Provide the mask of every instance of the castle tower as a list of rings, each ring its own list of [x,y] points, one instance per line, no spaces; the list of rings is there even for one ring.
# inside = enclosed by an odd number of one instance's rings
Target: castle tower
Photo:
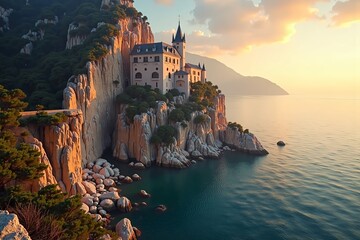
[[[206,82],[206,70],[205,65],[204,63],[202,67],[201,78],[201,82],[204,83]]]
[[[185,70],[186,58],[186,43],[185,34],[182,34],[181,26],[180,25],[180,20],[179,23],[177,31],[175,36],[173,35],[172,39],[172,43],[179,53],[181,57],[180,64],[180,70]]]

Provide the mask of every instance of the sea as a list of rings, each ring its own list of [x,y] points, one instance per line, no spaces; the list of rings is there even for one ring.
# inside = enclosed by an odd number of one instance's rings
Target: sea
[[[129,169],[125,164],[118,164],[123,174],[139,173],[143,180],[127,185],[121,185],[121,194],[127,196],[134,202],[144,201],[149,205],[125,214],[113,213],[115,223],[125,217],[131,219],[133,225],[142,231],[142,239],[148,240],[155,239],[218,239],[257,239],[261,240],[296,239],[333,240],[360,239],[360,98],[342,97],[278,96],[243,96],[229,95],[226,99],[227,120],[232,122],[236,121],[256,135],[270,155],[259,157],[236,152],[225,152],[220,159],[208,159],[183,170],[166,169],[154,167],[142,171]],[[152,195],[150,199],[141,199],[137,194],[142,188]],[[159,214],[153,209],[160,204],[166,205],[167,211]],[[276,143],[282,139],[287,145],[279,148]]]

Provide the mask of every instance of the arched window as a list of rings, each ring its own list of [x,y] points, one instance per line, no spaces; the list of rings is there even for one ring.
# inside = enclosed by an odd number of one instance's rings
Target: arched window
[[[158,79],[159,77],[159,73],[157,72],[153,72],[152,74],[152,78]]]
[[[142,78],[142,74],[139,72],[138,71],[135,75],[136,80],[137,79],[141,79]]]
[[[169,71],[168,76],[170,79],[171,77],[171,73]]]

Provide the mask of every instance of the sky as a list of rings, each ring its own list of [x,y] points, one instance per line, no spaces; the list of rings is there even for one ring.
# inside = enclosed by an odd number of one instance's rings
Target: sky
[[[135,7],[147,16],[155,36],[155,41],[171,42],[171,35],[176,29],[180,17],[182,30],[186,33],[188,51],[197,54],[214,58],[224,63],[243,75],[264,77],[281,86],[291,94],[302,95],[314,95],[351,96],[360,97],[360,0],[192,0],[135,0]]]

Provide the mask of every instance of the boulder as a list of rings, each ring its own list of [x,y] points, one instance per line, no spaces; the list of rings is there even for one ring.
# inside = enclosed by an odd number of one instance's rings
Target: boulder
[[[106,187],[110,187],[115,185],[115,184],[114,180],[110,179],[106,179],[104,180],[104,184]]]
[[[91,206],[89,210],[90,213],[92,214],[96,214],[97,212],[97,207],[95,206]]]
[[[0,239],[7,240],[31,240],[31,239],[27,231],[20,223],[18,218],[16,214],[11,214],[7,211],[4,211],[0,210]]]
[[[120,175],[120,170],[118,168],[114,168],[113,170],[114,172],[114,176],[117,177]]]
[[[106,199],[110,199],[114,201],[118,200],[119,199],[120,199],[119,193],[117,192],[106,192],[108,193],[104,193],[100,195],[99,199],[102,200]]]
[[[92,175],[95,180],[100,179],[104,180],[105,178],[105,176],[97,173]]]
[[[78,182],[75,184],[75,185],[77,192],[77,194],[82,195],[86,194],[87,192],[85,188],[82,183]]]
[[[133,180],[128,176],[127,176],[121,180],[121,182],[126,183],[128,184],[133,182]]]
[[[133,168],[140,169],[145,169],[146,168],[144,164],[142,162],[138,162],[133,165],[135,167]]]
[[[141,197],[145,198],[149,198],[152,196],[144,190],[141,190],[139,194]]]
[[[81,209],[86,213],[90,212],[89,211],[89,206],[87,204],[83,203],[82,202],[82,206],[79,208]]]
[[[119,192],[119,189],[115,187],[110,187],[109,190],[109,192]]]
[[[93,167],[93,171],[96,173],[99,173],[102,168],[102,167],[98,165],[94,165]]]
[[[134,227],[133,228],[133,229],[137,238],[140,238],[142,234],[142,233],[138,228]]]
[[[106,217],[107,212],[104,210],[100,210],[99,213],[102,217]]]
[[[105,199],[101,201],[100,204],[100,205],[104,210],[109,211],[113,210],[115,207],[114,201],[110,199]]]
[[[97,158],[95,165],[102,166],[107,163],[109,162],[105,159],[99,158],[98,160]]]
[[[99,174],[103,175],[104,176],[106,177],[104,178],[109,178],[111,175],[109,170],[107,169],[109,168],[102,168],[99,172]]]
[[[284,141],[278,141],[277,144],[278,146],[282,146],[282,147],[286,145]]]
[[[82,182],[82,184],[85,188],[87,192],[87,193],[91,194],[95,194],[96,192],[96,186],[92,183],[87,181],[83,181],[85,182]]]
[[[85,203],[88,207],[89,205],[89,207],[93,205],[94,201],[93,202],[93,197],[89,196],[91,197],[83,197],[81,201],[83,202],[81,203]]]
[[[132,206],[131,202],[128,198],[124,197],[121,197],[117,202],[117,208],[118,208],[123,212],[130,212],[132,210]]]
[[[168,209],[167,208],[165,205],[161,204],[162,205],[158,205],[155,209],[156,211],[162,213],[160,212],[164,212]]]
[[[99,178],[100,179],[96,179],[95,181],[97,185],[102,184],[104,184],[104,180]]]
[[[131,178],[135,181],[137,181],[141,180],[141,177],[137,174],[133,174]]]
[[[134,231],[130,220],[126,218],[125,218],[116,224],[116,232],[118,235],[122,240],[135,240],[137,239]]]

